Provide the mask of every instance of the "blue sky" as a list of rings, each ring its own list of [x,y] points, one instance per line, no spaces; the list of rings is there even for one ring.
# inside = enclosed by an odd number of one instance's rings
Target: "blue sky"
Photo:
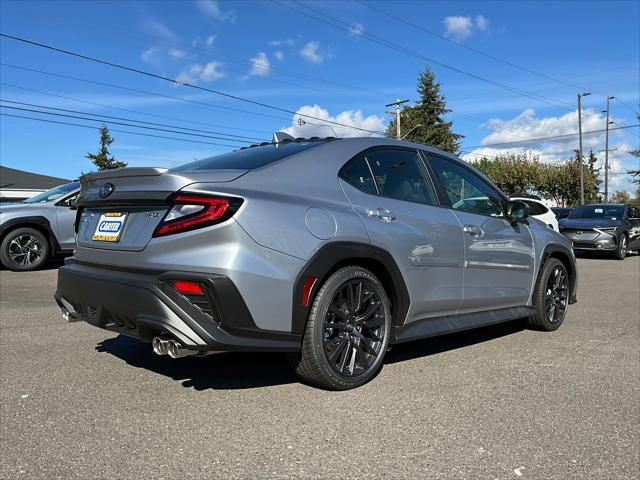
[[[95,1],[91,2],[1,2],[0,25],[2,32],[67,49],[327,120],[373,130],[384,128],[389,119],[384,105],[398,98],[416,99],[415,86],[418,71],[430,64],[442,85],[456,131],[465,135],[463,147],[468,159],[484,152],[492,156],[506,149],[484,145],[577,132],[576,97],[580,86],[594,93],[583,100],[584,131],[603,129],[606,95],[611,95],[612,128],[639,123],[634,115],[640,99],[640,2],[371,2],[373,6],[461,44],[553,78],[559,82],[501,63],[398,21],[355,1],[294,3],[287,0],[279,2],[244,1],[156,2]],[[199,137],[113,124],[112,129],[237,146],[254,139],[270,139],[272,131],[288,128],[297,135],[332,135],[329,126],[298,125],[293,115],[105,66],[2,38],[0,95],[5,100],[149,122],[203,131]],[[97,148],[97,132],[91,129],[1,116],[0,161],[1,165],[70,178],[92,169],[84,154]],[[113,153],[131,166],[169,166],[226,151],[231,147],[114,132]],[[610,138],[612,173],[638,167],[638,161],[625,152],[638,147],[640,128],[613,131]],[[509,146],[510,150],[532,149],[548,161],[567,159],[577,144],[577,136],[558,141],[532,142]],[[97,122],[2,108],[2,113],[96,126]],[[348,31],[340,30],[294,10],[317,16],[308,6],[346,23]],[[533,99],[447,68],[441,63],[545,99]],[[371,42],[369,35],[391,41],[418,54],[420,58]],[[585,135],[585,149],[604,150],[604,134]],[[14,67],[28,68],[129,88],[122,89],[43,74]],[[631,189],[626,175],[612,175],[611,189]],[[358,135],[358,131],[331,125],[338,135]],[[3,106],[43,109],[5,102]]]

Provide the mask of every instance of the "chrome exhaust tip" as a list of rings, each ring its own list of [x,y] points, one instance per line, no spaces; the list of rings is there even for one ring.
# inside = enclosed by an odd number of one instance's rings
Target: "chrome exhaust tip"
[[[180,358],[188,356],[196,355],[200,352],[191,350],[186,349],[183,345],[178,342],[174,340],[169,340],[167,350],[169,356],[174,359]]]
[[[154,337],[152,341],[153,351],[158,355],[166,355],[168,352],[169,341],[166,340],[159,337]]]

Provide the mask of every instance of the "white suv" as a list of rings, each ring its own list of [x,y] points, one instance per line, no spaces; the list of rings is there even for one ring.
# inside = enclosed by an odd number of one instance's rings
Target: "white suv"
[[[544,204],[540,199],[527,196],[513,196],[509,199],[516,201],[520,201],[526,203],[529,207],[529,216],[536,218],[542,221],[556,232],[559,232],[559,226],[555,215],[551,209]]]

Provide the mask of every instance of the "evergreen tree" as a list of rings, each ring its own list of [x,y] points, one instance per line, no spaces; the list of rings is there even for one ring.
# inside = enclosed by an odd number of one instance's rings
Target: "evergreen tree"
[[[109,151],[109,146],[113,143],[114,138],[110,136],[107,125],[103,125],[100,129],[100,144],[98,154],[87,153],[85,157],[92,161],[98,170],[102,170],[126,167],[127,163],[116,160],[114,156]]]
[[[599,201],[599,195],[600,185],[604,182],[599,178],[600,168],[594,168],[597,161],[597,157],[591,149],[587,160],[590,180],[585,178],[585,203],[595,203]],[[591,179],[591,187],[588,187]]]
[[[457,153],[460,145],[459,140],[465,136],[452,132],[452,123],[444,120],[444,115],[452,110],[446,107],[445,97],[440,91],[440,83],[436,82],[434,73],[428,68],[418,76],[417,89],[420,99],[414,106],[405,106],[400,113],[402,133],[410,132],[405,138],[411,141],[431,146],[452,153]],[[396,122],[394,118],[389,124],[387,131],[387,137],[396,137]]]

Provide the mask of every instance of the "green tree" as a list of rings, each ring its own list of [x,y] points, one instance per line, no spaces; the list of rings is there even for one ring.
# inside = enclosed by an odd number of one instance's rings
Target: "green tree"
[[[521,152],[517,153],[511,153],[499,154],[493,159],[489,159],[485,157],[476,162],[471,162],[474,166],[488,177],[504,192],[509,195],[528,193],[533,193],[540,180],[540,170],[539,155],[529,152]]]
[[[615,192],[611,195],[610,200],[613,203],[630,204],[632,199],[631,196],[627,191],[623,190],[620,190]]]
[[[85,157],[92,161],[98,170],[102,170],[126,167],[127,163],[116,160],[114,156],[109,152],[109,148],[115,139],[111,137],[107,126],[103,125],[100,129],[100,143],[98,153],[94,154],[88,152]]]
[[[632,183],[640,185],[640,169],[629,169],[626,173],[633,177],[631,181]],[[631,155],[639,159],[640,159],[640,150],[635,149],[629,152]]]
[[[603,183],[599,176],[600,168],[594,168],[597,161],[597,157],[591,149],[587,161],[589,174],[585,178],[585,203],[594,203],[598,202],[600,185]]]
[[[440,89],[440,83],[436,82],[435,75],[432,70],[427,67],[426,71],[418,73],[417,92],[420,98],[414,106],[405,106],[400,113],[402,132],[410,132],[405,138],[411,141],[431,146],[452,153],[457,153],[460,146],[459,140],[465,136],[452,132],[452,122],[445,121],[444,116],[452,110],[447,108],[445,98]],[[387,131],[387,137],[396,137],[396,122],[394,118],[389,124]]]

